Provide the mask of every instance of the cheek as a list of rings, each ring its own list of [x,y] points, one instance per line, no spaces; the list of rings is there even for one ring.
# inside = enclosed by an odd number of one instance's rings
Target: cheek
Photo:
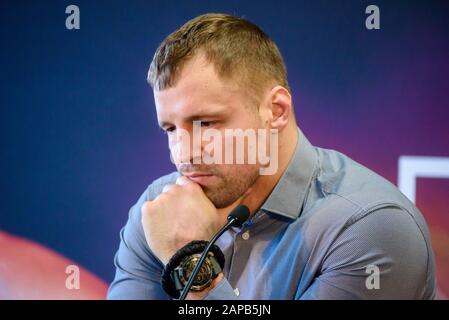
[[[184,148],[183,148],[181,143],[175,139],[173,139],[169,138],[168,143],[170,154],[170,158],[171,162],[175,164],[177,166],[186,161],[189,159],[188,152],[189,151]]]

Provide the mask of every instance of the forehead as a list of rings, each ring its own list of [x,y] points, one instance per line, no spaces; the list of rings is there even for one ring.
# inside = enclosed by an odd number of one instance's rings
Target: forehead
[[[238,102],[242,103],[244,98],[237,82],[230,79],[224,79],[217,74],[212,63],[208,62],[202,55],[196,55],[184,65],[173,86],[162,90],[155,90],[154,95],[158,117],[165,117],[183,116],[190,117],[191,113],[206,112],[213,112],[226,107],[231,111]]]

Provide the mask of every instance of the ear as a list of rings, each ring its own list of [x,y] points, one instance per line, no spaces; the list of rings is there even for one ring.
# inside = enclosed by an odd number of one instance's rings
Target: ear
[[[279,85],[272,88],[267,100],[267,106],[271,112],[270,127],[274,129],[278,129],[280,131],[285,127],[286,127],[289,121],[292,116],[292,99],[290,94],[288,90],[282,86]]]

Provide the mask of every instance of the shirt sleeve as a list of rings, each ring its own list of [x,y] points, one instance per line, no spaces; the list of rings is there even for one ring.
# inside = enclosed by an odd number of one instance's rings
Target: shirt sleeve
[[[114,264],[116,268],[116,272],[115,277],[109,288],[107,298],[113,300],[118,299],[147,300],[151,299],[164,300],[170,299],[161,286],[160,281],[163,269],[163,265],[150,250],[146,242],[141,221],[141,214],[140,212],[142,204],[149,199],[148,189],[140,198],[136,204],[130,209],[129,216],[127,223],[120,233],[120,245],[114,259]]]
[[[433,257],[430,253],[430,243],[426,242],[423,232],[414,219],[409,213],[402,209],[394,207],[390,207],[377,210],[368,214],[345,229],[341,233],[331,245],[324,258],[320,274],[316,276],[311,285],[299,299],[389,299],[393,298],[398,299],[435,299],[434,291],[435,283],[433,265]]]
[[[164,265],[151,251],[146,242],[143,229],[141,222],[141,208],[144,202],[152,199],[162,187],[159,185],[152,189],[151,186],[145,191],[134,206],[129,210],[129,217],[127,222],[120,232],[120,243],[119,248],[114,258],[114,264],[116,269],[116,273],[114,279],[110,285],[108,292],[107,299],[114,300],[170,300],[171,298],[163,289],[160,283]],[[238,298],[228,281],[224,278],[217,286],[208,293],[204,300],[232,300]]]
[[[234,291],[230,284],[226,278],[223,278],[217,285],[217,286],[210,291],[208,293],[203,299],[204,300],[236,300],[239,298],[238,297]]]

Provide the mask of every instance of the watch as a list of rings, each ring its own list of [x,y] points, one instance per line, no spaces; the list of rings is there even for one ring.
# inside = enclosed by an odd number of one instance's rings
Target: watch
[[[201,291],[210,286],[215,278],[221,273],[222,269],[219,264],[213,253],[209,252],[192,285],[190,290],[195,291]],[[179,266],[175,268],[172,272],[172,276],[176,289],[180,291],[185,287],[193,270],[200,259],[201,255],[200,253],[196,253],[185,257],[181,262]]]
[[[161,286],[168,295],[173,298],[178,299],[196,265],[209,242],[200,240],[196,240],[189,243],[177,251],[169,261],[163,270],[161,280]],[[218,246],[214,244],[211,247],[206,258],[195,279],[190,290],[195,291],[200,291],[210,286],[215,278],[221,273],[224,266],[225,260],[224,254]]]

